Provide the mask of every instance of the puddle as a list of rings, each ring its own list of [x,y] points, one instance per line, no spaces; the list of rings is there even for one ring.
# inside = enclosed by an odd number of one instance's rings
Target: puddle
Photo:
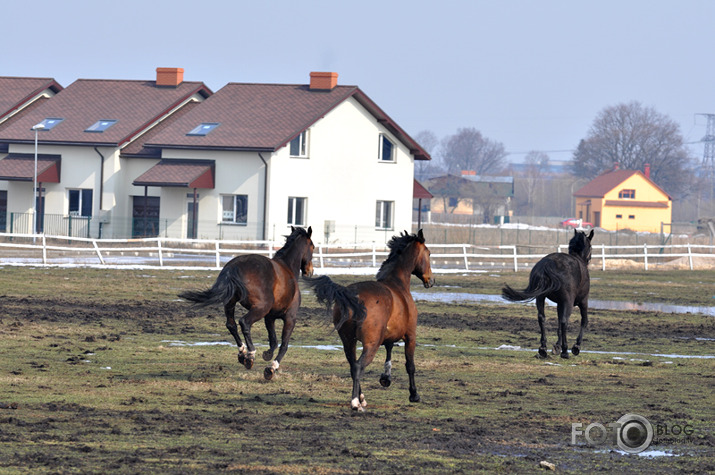
[[[715,307],[697,306],[687,306],[658,303],[642,303],[618,301],[594,300],[589,300],[589,308],[608,310],[622,310],[653,311],[657,312],[682,314],[687,313],[698,313],[710,316],[715,316]],[[444,292],[413,292],[412,293],[414,300],[443,303],[489,303],[512,304],[514,303],[504,300],[500,295]],[[547,300],[547,304],[551,306],[556,305]],[[529,305],[535,305],[531,301]]]

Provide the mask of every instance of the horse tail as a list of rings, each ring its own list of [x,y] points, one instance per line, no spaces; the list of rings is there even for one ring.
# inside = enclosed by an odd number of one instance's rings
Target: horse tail
[[[324,305],[329,314],[335,308],[339,309],[340,319],[333,321],[335,328],[339,330],[341,326],[351,319],[359,324],[363,322],[367,314],[367,310],[364,305],[359,299],[357,293],[350,289],[334,282],[327,276],[322,276],[315,278],[302,278],[313,289],[319,303]]]
[[[178,296],[191,302],[197,307],[204,307],[219,304],[224,306],[234,299],[239,303],[247,295],[247,291],[243,283],[237,266],[228,266],[223,268],[212,287],[205,290],[194,291],[190,290],[182,292]]]
[[[557,291],[561,288],[561,280],[554,267],[553,263],[549,260],[544,260],[535,265],[530,274],[528,286],[522,291],[515,290],[506,284],[502,289],[502,297],[507,300],[515,302],[522,301],[529,301],[538,297],[542,297]]]

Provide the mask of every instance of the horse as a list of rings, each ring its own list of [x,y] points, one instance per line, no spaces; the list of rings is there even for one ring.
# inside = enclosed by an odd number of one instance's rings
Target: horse
[[[552,253],[542,258],[531,270],[528,285],[523,291],[518,291],[505,284],[502,290],[502,297],[512,302],[536,300],[536,304],[541,335],[540,347],[538,351],[539,357],[547,358],[544,307],[546,298],[557,304],[558,324],[557,331],[558,339],[553,348],[554,353],[560,352],[561,358],[569,358],[567,340],[568,321],[574,306],[579,306],[581,321],[580,331],[572,351],[573,355],[579,355],[584,331],[588,323],[588,298],[590,287],[588,264],[591,258],[591,241],[595,232],[592,229],[589,235],[575,230],[575,235],[570,239],[568,253]]]
[[[318,302],[324,304],[342,341],[345,355],[349,364],[353,383],[351,409],[363,412],[366,404],[360,381],[365,369],[372,361],[381,345],[385,345],[387,356],[383,373],[380,377],[380,383],[384,388],[391,385],[391,357],[394,344],[403,339],[405,343],[406,368],[409,378],[409,402],[419,402],[420,398],[416,389],[414,355],[416,344],[417,309],[410,291],[411,274],[417,276],[426,288],[433,286],[434,282],[430,264],[430,250],[426,247],[423,233],[420,229],[417,234],[410,234],[406,231],[398,236],[393,236],[388,243],[390,253],[379,269],[375,281],[362,281],[345,287],[334,282],[327,275],[312,279],[305,279],[314,290]],[[361,356],[356,359],[356,346],[358,340],[362,342],[363,348]]]
[[[301,297],[298,282],[299,272],[309,277],[313,274],[312,258],[314,245],[311,239],[312,227],[305,229],[291,226],[291,232],[282,248],[276,252],[272,259],[261,255],[253,254],[241,255],[230,260],[223,268],[211,288],[199,291],[187,290],[178,296],[193,303],[195,307],[203,307],[216,304],[222,305],[226,316],[226,327],[235,340],[238,347],[238,361],[248,369],[252,369],[256,352],[251,335],[251,326],[263,318],[268,332],[269,348],[263,354],[264,361],[271,361],[278,344],[275,328],[275,319],[283,319],[283,325],[280,349],[276,358],[264,371],[265,380],[271,380],[278,369],[287,350],[291,335],[296,323],[297,312],[301,302]],[[235,308],[238,303],[249,311],[239,321],[245,341],[244,345],[239,335],[235,318]]]

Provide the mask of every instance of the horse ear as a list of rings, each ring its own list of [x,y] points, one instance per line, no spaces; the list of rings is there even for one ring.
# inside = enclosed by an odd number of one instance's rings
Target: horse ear
[[[310,238],[312,234],[312,226],[309,226],[307,232],[308,238]]]
[[[591,241],[594,235],[594,230],[592,229],[588,236],[588,240]]]
[[[291,233],[295,231],[295,229],[291,224]]]
[[[423,234],[423,230],[419,228],[417,236],[419,241],[419,242],[424,243],[425,241],[424,235]]]
[[[574,228],[574,236],[577,236],[578,235],[578,231]]]

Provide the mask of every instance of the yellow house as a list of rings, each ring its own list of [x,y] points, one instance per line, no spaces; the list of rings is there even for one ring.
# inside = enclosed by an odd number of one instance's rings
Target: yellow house
[[[594,226],[613,231],[625,229],[646,232],[661,232],[661,223],[671,223],[672,215],[672,198],[649,178],[649,167],[646,166],[646,173],[636,170],[614,170],[600,175],[574,193],[576,217],[591,222]]]

